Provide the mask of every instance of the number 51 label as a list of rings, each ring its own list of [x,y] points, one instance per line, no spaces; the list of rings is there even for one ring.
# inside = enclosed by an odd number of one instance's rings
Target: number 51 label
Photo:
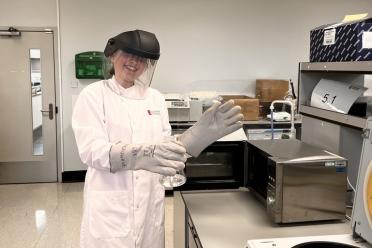
[[[367,88],[349,83],[335,81],[333,80],[321,79],[314,89],[312,93],[311,100],[311,106],[324,109],[342,113],[347,114],[351,107],[358,97],[360,97]]]

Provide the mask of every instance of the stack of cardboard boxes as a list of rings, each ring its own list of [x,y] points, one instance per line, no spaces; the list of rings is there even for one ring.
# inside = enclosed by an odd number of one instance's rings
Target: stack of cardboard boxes
[[[222,95],[223,101],[227,101],[233,98],[235,105],[242,107],[242,112],[244,116],[244,121],[258,120],[266,117],[266,115],[270,113],[269,107],[272,101],[277,100],[283,100],[288,93],[289,87],[289,82],[285,80],[276,80],[256,79],[256,98],[251,98],[244,95]]]
[[[259,99],[259,109],[260,116],[261,118],[265,118],[270,112],[270,108],[269,108],[273,100],[283,100],[288,93],[289,89],[289,81],[285,80],[262,79],[257,79],[256,82],[256,98]]]

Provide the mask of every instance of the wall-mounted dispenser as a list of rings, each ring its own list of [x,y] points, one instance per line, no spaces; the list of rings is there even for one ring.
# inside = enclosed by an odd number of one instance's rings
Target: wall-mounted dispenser
[[[105,57],[103,52],[93,51],[89,51],[81,53],[75,55],[75,72],[76,78],[81,79],[104,79],[108,77],[108,72],[110,65],[109,60]]]

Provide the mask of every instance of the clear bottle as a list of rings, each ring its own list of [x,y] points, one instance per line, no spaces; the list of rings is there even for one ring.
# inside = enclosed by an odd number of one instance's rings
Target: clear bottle
[[[176,175],[172,176],[162,176],[159,181],[165,187],[169,188],[173,187],[177,187],[181,186],[186,183],[186,177],[183,170],[179,171],[177,171]]]
[[[184,172],[184,170],[181,170],[176,172],[176,175],[172,176],[161,176],[161,179],[160,177],[159,182],[165,187],[169,187],[167,188],[173,187],[177,187],[181,186],[186,183],[186,176]],[[163,141],[177,141],[177,136],[170,136],[168,137],[164,137]]]

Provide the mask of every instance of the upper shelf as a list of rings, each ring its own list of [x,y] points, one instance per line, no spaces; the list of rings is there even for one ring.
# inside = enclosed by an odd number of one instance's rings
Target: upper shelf
[[[306,71],[313,72],[346,72],[353,73],[372,74],[372,61],[352,61],[350,62],[301,62],[300,65],[300,71],[302,72]]]

